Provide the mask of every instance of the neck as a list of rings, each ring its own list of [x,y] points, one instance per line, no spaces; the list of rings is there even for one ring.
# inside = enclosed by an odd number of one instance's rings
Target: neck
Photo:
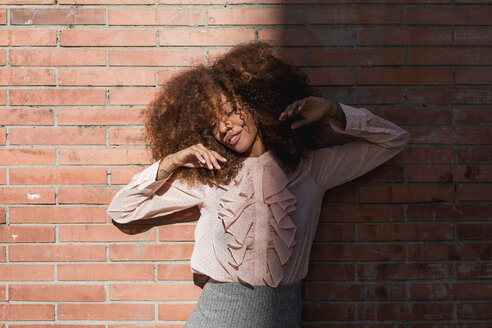
[[[258,131],[252,146],[251,147],[248,151],[242,154],[245,157],[258,157],[262,155],[262,154],[266,152],[266,150]]]

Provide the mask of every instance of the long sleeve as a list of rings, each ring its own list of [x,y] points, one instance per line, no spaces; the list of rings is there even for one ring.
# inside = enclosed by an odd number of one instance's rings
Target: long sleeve
[[[108,207],[107,212],[110,217],[115,221],[119,223],[126,223],[141,219],[146,219],[166,215],[198,205],[202,204],[205,196],[205,189],[201,186],[190,188],[184,183],[178,180],[169,181],[169,177],[158,181],[156,179],[159,162],[156,162],[144,170],[133,177],[130,183],[119,190]]]
[[[325,190],[344,183],[364,174],[387,161],[401,151],[408,142],[409,135],[407,131],[394,124],[375,115],[363,108],[356,108],[342,104],[340,104],[346,118],[346,125],[344,129],[337,120],[330,119],[329,123],[336,132],[360,138],[350,143],[332,147],[313,150],[312,176],[319,186]]]

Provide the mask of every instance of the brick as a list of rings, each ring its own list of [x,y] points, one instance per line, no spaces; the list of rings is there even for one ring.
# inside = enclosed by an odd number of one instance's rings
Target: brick
[[[455,71],[455,78],[456,84],[492,84],[492,68],[456,68]]]
[[[323,203],[351,203],[355,202],[355,188],[352,186],[339,186],[334,188],[333,188],[326,191],[323,198]]]
[[[400,245],[379,245],[375,244],[367,245],[355,245],[351,244],[343,245],[314,244],[312,250],[310,259],[313,261],[350,261],[393,260],[402,260],[404,257],[404,247]]]
[[[347,30],[330,27],[331,28],[313,28],[308,30],[304,29],[260,29],[258,32],[258,40],[267,42],[273,45],[294,46],[353,46],[356,42],[356,37],[355,32]]]
[[[6,129],[2,128],[0,128],[0,145],[6,145]],[[3,180],[1,179],[0,179],[1,182]],[[1,177],[1,173],[0,175]]]
[[[7,99],[6,91],[8,90],[0,90],[0,103],[1,105],[5,105],[7,104],[7,100],[6,97]]]
[[[492,304],[489,302],[485,303],[468,303],[458,304],[458,318],[461,319],[465,318],[474,319],[490,319],[490,314],[492,311]]]
[[[106,99],[105,90],[101,89],[12,89],[10,92],[10,104],[13,105],[105,105]]]
[[[11,49],[9,53],[10,57],[9,61],[12,66],[82,66],[104,66],[106,63],[106,51],[103,49],[65,49],[62,48],[58,49]]]
[[[442,85],[451,84],[451,69],[431,68],[363,68],[357,70],[357,84],[361,85],[368,84],[373,85],[377,84],[390,85]]]
[[[304,55],[305,51],[301,49],[272,48],[272,51],[276,57],[293,66],[304,66]],[[219,49],[208,49],[208,59],[209,64],[217,61],[221,57],[229,51],[232,47],[226,47]]]
[[[77,165],[119,165],[142,164],[150,164],[150,154],[148,149],[138,148],[133,149],[131,148],[124,148],[106,149],[96,148],[72,149],[69,148],[65,149],[60,149],[60,164],[62,165],[66,164]]]
[[[6,262],[6,246],[0,246],[0,262]]]
[[[6,301],[6,286],[4,286],[0,285],[0,301]],[[2,327],[3,328],[3,324]]]
[[[409,24],[414,24],[423,25],[427,24],[432,25],[492,25],[490,18],[492,14],[492,10],[484,8],[410,8],[407,10],[406,23]]]
[[[354,280],[355,275],[354,274],[355,272],[354,265],[350,264],[320,263],[310,263],[308,274],[305,280],[312,281],[325,281],[342,280],[346,281],[350,280]]]
[[[189,301],[198,300],[201,293],[201,288],[193,284],[159,284],[153,283],[151,284],[110,284],[109,289],[109,299],[117,301],[169,301],[184,300]]]
[[[438,222],[445,221],[473,221],[488,220],[490,211],[492,208],[490,205],[470,204],[465,205],[463,204],[450,204],[448,205],[408,205],[407,212],[407,216],[409,220],[418,221],[434,221]]]
[[[453,226],[446,224],[393,224],[389,225],[360,225],[358,228],[358,236],[357,240],[362,241],[397,241],[404,240],[402,241],[413,240],[449,240],[454,237]]]
[[[355,239],[354,226],[338,225],[327,225],[323,224],[318,226],[316,230],[315,241],[354,241]]]
[[[153,88],[149,89],[145,89],[141,88],[136,89],[124,88],[126,89],[120,88],[122,89],[113,89],[109,90],[109,105],[147,105],[153,100],[156,95],[157,90]]]
[[[0,85],[56,85],[55,76],[55,71],[51,69],[0,69]]]
[[[309,8],[307,11],[307,22],[310,24],[387,24],[399,24],[403,22],[403,12],[401,8],[382,7],[376,8],[361,8],[355,7],[351,8],[341,7],[336,7],[332,8]]]
[[[0,281],[54,281],[54,265],[37,265],[25,264],[0,264]]]
[[[157,67],[170,66],[194,66],[204,64],[205,54],[204,50],[195,50],[189,49],[185,50],[175,49],[144,49],[133,49],[131,50],[120,49],[116,50],[109,50],[109,66],[153,66]]]
[[[353,85],[354,82],[352,69],[323,68],[306,68],[302,70],[308,77],[311,85]]]
[[[453,304],[439,303],[420,303],[394,303],[372,304],[367,302],[360,307],[359,308],[359,318],[362,320],[379,320],[380,318],[384,318],[384,320],[405,320],[403,321],[412,320],[420,320],[424,318],[427,320],[437,320],[452,319],[453,309]]]
[[[138,125],[143,123],[144,114],[145,110],[137,108],[117,109],[92,109],[89,108],[85,109],[58,109],[58,124],[61,125]]]
[[[189,260],[193,249],[193,244],[166,244],[160,245],[154,244],[122,245],[110,245],[110,257],[111,261],[130,261],[134,260],[141,261],[143,260],[148,261],[183,260]]]
[[[6,8],[2,8],[4,9],[0,9],[0,24],[3,24],[1,25],[7,24],[7,12]]]
[[[2,65],[2,66],[6,64],[6,54],[5,50],[1,51],[0,49],[0,65]]]
[[[471,62],[474,65],[490,65],[492,62],[492,50],[485,48],[435,48],[429,49],[410,49],[408,53],[408,65],[437,65],[441,66],[448,65],[470,65]]]
[[[187,320],[193,309],[196,304],[158,304],[158,320]]]
[[[0,306],[0,321],[28,321],[32,320],[43,321],[50,321],[54,319],[55,306],[50,304],[4,304]]]
[[[454,150],[447,148],[423,147],[407,147],[390,161],[390,163],[395,164],[450,164],[454,163]]]
[[[308,303],[302,305],[302,311],[303,317],[307,317],[314,321],[327,320],[340,320],[347,321],[354,320],[354,304],[342,304],[320,303]]]
[[[65,25],[70,24],[81,25],[88,24],[92,25],[101,24],[105,24],[105,9],[100,9],[66,8],[60,9],[35,9],[13,8],[10,12],[10,25]]]
[[[92,86],[151,86],[155,85],[155,72],[152,70],[128,69],[61,69],[59,72],[58,78],[60,85]]]
[[[350,87],[337,88],[329,87],[319,87],[320,92],[323,97],[331,99],[337,99],[339,102],[347,104],[357,104],[357,106],[368,104],[400,104],[403,100],[403,88],[383,87],[362,87]]]
[[[55,204],[55,195],[54,188],[42,187],[0,187],[0,203],[7,204]]]
[[[24,149],[20,148],[18,149],[0,149],[0,165],[51,165],[55,164],[55,149]]]
[[[396,203],[419,202],[433,202],[454,201],[454,186],[450,185],[435,185],[431,186],[423,185],[389,185],[387,186],[361,186],[359,189],[360,194],[358,199],[362,202],[385,202]]]
[[[151,227],[146,227],[132,226],[130,231],[123,231],[112,225],[70,225],[68,226],[63,226],[59,227],[59,240],[62,242],[98,241],[104,242],[111,241],[156,241],[156,233],[155,229],[148,229]]]
[[[458,199],[461,201],[492,201],[492,184],[462,184],[458,186],[457,190],[458,194]]]
[[[140,5],[149,4],[154,4],[155,0],[59,0],[58,2],[59,4],[68,5],[79,5],[92,4],[96,5],[107,4],[122,4],[127,5],[136,4]]]
[[[357,274],[358,279],[365,280],[420,280],[424,279],[428,280],[433,279],[451,279],[453,276],[453,268],[451,264],[447,263],[373,263],[369,264],[358,264],[357,269],[358,269]]]
[[[38,262],[55,262],[78,261],[106,261],[106,245],[11,245],[9,248],[9,260],[15,262],[35,261]]]
[[[460,240],[488,240],[492,239],[492,224],[461,224],[457,226],[457,235]]]
[[[14,325],[10,324],[10,327],[15,328],[107,328],[103,325],[89,325],[87,324],[81,325],[67,324],[69,325],[59,324],[34,324],[26,326],[27,325]]]
[[[478,46],[491,45],[492,43],[492,32],[488,29],[478,29],[469,28],[465,29],[455,29],[455,38],[454,43],[457,45],[474,45]]]
[[[404,52],[400,49],[353,49],[349,50],[341,49],[328,49],[324,50],[311,50],[308,54],[308,60],[309,66],[344,66],[389,65],[400,65],[404,64]]]
[[[89,128],[10,128],[10,145],[104,145],[106,142],[105,129]]]
[[[325,284],[309,284],[308,287],[309,299],[313,301],[353,301],[357,300],[366,301],[377,301],[400,300],[404,300],[406,295],[404,284],[379,284],[375,285],[347,284]]]
[[[403,221],[403,210],[401,206],[397,205],[352,205],[354,204],[346,205],[335,205],[327,204],[322,207],[320,218],[320,221],[325,222],[374,222],[397,221]]]
[[[488,147],[483,148],[465,148],[457,150],[458,158],[458,163],[475,164],[489,164],[492,160],[492,148]]]
[[[57,40],[57,30],[0,30],[0,45],[3,46],[56,46]]]
[[[107,172],[105,168],[85,167],[45,167],[41,168],[10,168],[9,173],[9,178],[10,184],[36,184],[46,184],[50,185],[55,184],[106,184],[107,180]]]
[[[159,241],[194,241],[195,225],[191,225],[185,224],[187,225],[172,225],[159,227]]]
[[[171,79],[187,70],[185,69],[176,69],[172,68],[174,69],[162,69],[158,70],[158,84],[161,85],[166,85]]]
[[[409,128],[408,130],[411,136],[410,143],[419,144],[421,143],[426,144],[481,144],[489,144],[488,140],[492,140],[492,132],[484,128],[434,128],[430,131],[424,128]]]
[[[97,46],[155,46],[156,42],[156,33],[152,30],[62,30],[60,33],[60,46],[88,46],[92,47]]]
[[[0,226],[0,242],[5,243],[31,243],[33,242],[38,243],[51,242],[55,242],[55,227],[37,226],[8,226]]]
[[[438,284],[415,284],[410,286],[410,298],[413,300],[448,300],[471,299],[488,299],[492,290],[492,284],[476,283],[440,283]]]
[[[31,109],[25,108],[6,108],[4,109],[0,109],[0,122],[6,125],[52,125],[54,121],[53,109],[41,109],[35,108]],[[1,92],[0,95],[1,98]]]
[[[353,183],[365,183],[388,182],[403,182],[404,178],[404,171],[402,167],[394,167],[386,165],[383,165],[353,180]]]
[[[402,46],[415,45],[417,46],[422,45],[452,45],[452,30],[434,29],[410,29],[388,28],[385,29],[367,29],[359,31],[360,45],[380,46],[385,45],[398,45]]]
[[[187,9],[183,8],[177,9],[165,8],[167,9],[108,9],[108,25],[135,25],[139,26],[144,25],[171,26],[187,25],[196,27],[205,23],[204,11],[200,8],[196,9]]]
[[[15,301],[40,301],[63,302],[91,302],[104,301],[106,297],[104,285],[35,285],[29,284],[31,285],[9,285],[9,299]]]
[[[154,280],[154,264],[144,264],[140,263],[136,264],[122,263],[101,263],[99,264],[58,264],[57,279],[63,281],[133,281]]]
[[[301,9],[281,8],[271,8],[265,7],[263,8],[211,8],[207,10],[208,14],[207,20],[209,26],[212,25],[276,25],[280,24],[284,25],[291,24],[303,24],[303,13]]]
[[[33,5],[34,4],[38,5],[47,4],[54,4],[55,2],[55,0],[0,0],[0,4],[12,4],[16,5],[23,4],[29,4]]]
[[[144,167],[112,167],[111,170],[111,183],[112,185],[119,184],[123,185],[128,184],[133,176],[138,173],[142,171],[143,171]]]
[[[487,166],[411,166],[407,168],[408,182],[437,182],[441,183],[458,182],[492,182],[492,168]]]
[[[484,244],[432,244],[422,244],[408,245],[408,259],[411,260],[491,260],[490,245]]]
[[[133,128],[131,129],[109,129],[109,145],[145,145],[147,142],[144,135],[144,129]]]
[[[0,169],[0,184],[6,184],[6,168],[2,169]],[[2,221],[1,217],[3,216],[4,218],[4,214],[3,211],[5,210],[0,210],[0,222],[2,222]]]
[[[157,280],[194,280],[194,275],[191,271],[190,264],[171,263],[173,264],[159,264],[158,269]]]
[[[60,187],[58,190],[58,200],[60,204],[109,204],[119,188],[109,187]]]
[[[488,279],[492,278],[492,263],[459,263],[456,270],[458,279]]]
[[[38,206],[36,207],[10,207],[10,223],[46,223],[50,224],[55,223],[102,223],[106,222],[106,207],[78,206],[74,207],[70,206],[56,206],[42,207]]]
[[[154,320],[154,304],[87,304],[81,303],[79,304],[58,304],[58,309],[57,313],[60,320],[111,320],[115,321],[126,320]]]
[[[252,41],[255,39],[254,30],[250,29],[185,29],[171,29],[167,30],[163,30],[159,31],[159,46],[194,46],[198,45],[203,46],[214,46],[235,45]]]
[[[458,88],[452,87],[431,87],[427,88],[407,88],[407,98],[409,103],[420,104],[424,103],[429,104],[489,104],[492,100],[492,92],[490,88],[478,87],[462,87]]]

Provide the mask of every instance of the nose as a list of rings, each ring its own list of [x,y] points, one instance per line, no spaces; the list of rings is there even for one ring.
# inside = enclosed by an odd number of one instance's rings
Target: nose
[[[232,124],[228,118],[226,117],[225,117],[221,119],[219,123],[219,132],[222,133],[226,133],[231,127],[232,129]]]

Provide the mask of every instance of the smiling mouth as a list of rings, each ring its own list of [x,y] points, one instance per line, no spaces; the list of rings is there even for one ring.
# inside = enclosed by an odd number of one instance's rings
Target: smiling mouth
[[[236,144],[239,141],[241,133],[240,131],[239,133],[237,133],[233,135],[231,136],[233,137],[228,138],[227,141],[228,144],[232,145]]]

